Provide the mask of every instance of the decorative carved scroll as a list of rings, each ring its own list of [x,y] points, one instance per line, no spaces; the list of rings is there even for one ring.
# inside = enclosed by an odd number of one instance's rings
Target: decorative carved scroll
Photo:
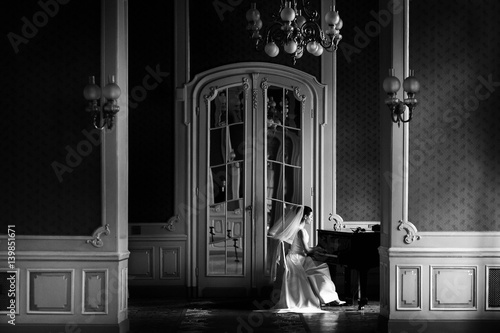
[[[344,227],[343,222],[344,222],[342,217],[340,215],[336,214],[330,213],[329,217],[329,221],[335,221],[335,222],[333,226],[333,230],[337,231],[341,231]]]
[[[180,221],[179,215],[174,215],[176,216],[172,216],[167,222],[167,224],[162,226],[162,228],[172,232],[173,230],[174,232],[175,228],[174,223],[179,223]]]
[[[412,243],[416,240],[418,240],[422,237],[416,233],[418,233],[417,229],[411,222],[407,221],[400,220],[399,222],[398,229],[399,230],[405,229],[407,233],[404,238],[404,242],[407,244],[411,244]]]
[[[93,239],[90,239],[85,242],[88,244],[90,244],[94,246],[94,247],[101,248],[104,244],[101,238],[101,234],[107,235],[111,234],[110,233],[109,223],[104,226],[102,226],[97,229],[96,230],[93,234]]]

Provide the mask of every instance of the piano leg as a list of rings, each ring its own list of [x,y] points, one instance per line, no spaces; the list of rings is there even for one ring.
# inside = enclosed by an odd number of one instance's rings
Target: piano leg
[[[367,288],[367,284],[368,270],[366,269],[359,269],[358,272],[358,308],[359,310],[364,309],[364,306],[368,303],[368,299],[366,295]]]
[[[354,299],[352,299],[352,302],[349,302],[349,298],[350,300],[353,296],[352,292],[351,277],[351,270],[348,266],[344,266],[344,291],[345,295],[344,297],[346,298],[347,302],[352,304],[354,301]]]

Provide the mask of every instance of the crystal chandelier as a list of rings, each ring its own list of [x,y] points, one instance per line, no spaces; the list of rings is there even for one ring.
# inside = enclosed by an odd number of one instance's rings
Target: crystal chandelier
[[[325,16],[325,21],[328,27],[324,32],[319,25],[319,14],[317,10],[313,9],[309,1],[305,0],[301,0],[301,7],[298,9],[297,0],[289,1],[281,0],[279,11],[277,14],[272,15],[273,21],[263,29],[263,23],[260,17],[260,13],[256,7],[256,3],[251,3],[251,7],[246,14],[246,18],[248,22],[247,29],[255,43],[255,48],[259,51],[264,50],[269,57],[276,57],[280,52],[280,46],[287,53],[293,57],[293,63],[303,56],[305,50],[316,56],[320,56],[325,49],[331,52],[335,51],[339,42],[341,39],[340,30],[343,26],[343,22],[333,5]]]

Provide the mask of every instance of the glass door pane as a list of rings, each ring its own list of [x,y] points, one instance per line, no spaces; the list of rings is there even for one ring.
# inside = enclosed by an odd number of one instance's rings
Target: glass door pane
[[[245,246],[244,242],[245,232],[244,204],[245,196],[245,152],[246,148],[244,95],[243,88],[238,86],[218,90],[217,95],[209,102],[209,139],[208,150],[209,154],[208,185],[209,218],[207,220],[207,276],[223,276],[244,275]]]
[[[283,224],[288,212],[295,207],[302,204],[303,198],[302,189],[303,185],[302,176],[303,171],[302,150],[303,135],[301,102],[297,100],[292,90],[275,86],[269,86],[266,92],[266,102],[265,109],[267,118],[266,123],[267,128],[266,145],[266,231],[277,224]],[[271,263],[267,259],[266,269],[269,274]],[[271,239],[267,238],[267,245],[269,248]]]

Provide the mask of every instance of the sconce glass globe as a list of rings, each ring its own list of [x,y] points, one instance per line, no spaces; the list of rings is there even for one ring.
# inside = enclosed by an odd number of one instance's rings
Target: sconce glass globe
[[[403,82],[403,89],[408,93],[418,93],[418,92],[420,88],[420,84],[417,79],[413,76],[408,76]]]
[[[99,99],[101,96],[101,91],[100,87],[95,84],[95,78],[96,77],[93,76],[89,77],[89,84],[86,85],[83,92],[84,96],[85,99],[90,101]]]
[[[398,78],[394,76],[388,76],[390,77],[386,77],[383,82],[383,88],[386,93],[396,93],[400,88],[401,84]]]
[[[112,82],[113,83],[108,83],[103,89],[103,95],[106,99],[111,100],[115,100],[119,98],[121,94],[121,90],[119,86],[116,83]]]

